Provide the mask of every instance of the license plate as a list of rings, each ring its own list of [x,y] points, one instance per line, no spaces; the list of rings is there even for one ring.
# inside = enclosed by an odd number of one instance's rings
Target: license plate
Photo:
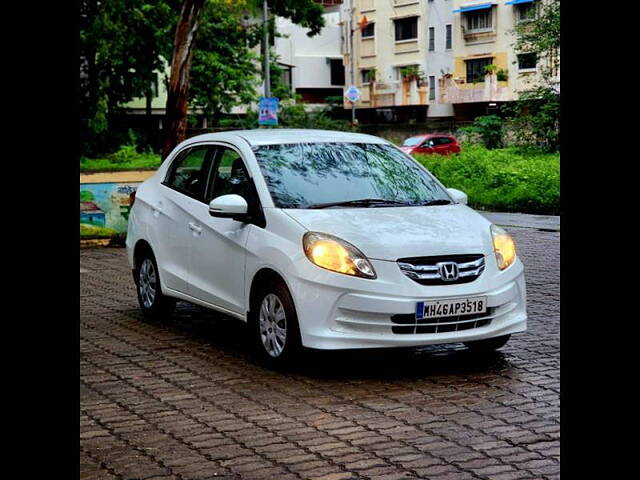
[[[485,313],[487,310],[487,304],[486,297],[474,297],[468,298],[450,299],[424,302],[418,302],[416,306],[416,319],[419,320],[423,319],[448,317],[462,315]]]

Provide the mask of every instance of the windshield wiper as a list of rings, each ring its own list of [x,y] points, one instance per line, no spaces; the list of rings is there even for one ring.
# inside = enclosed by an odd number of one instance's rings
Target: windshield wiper
[[[407,202],[401,201],[369,198],[367,199],[363,199],[333,202],[313,204],[309,205],[305,208],[314,209],[326,208],[336,206],[344,206],[367,207],[381,206],[410,205]]]
[[[422,206],[441,205],[447,205],[453,203],[449,200],[445,199],[435,199],[437,200],[433,200],[422,202],[415,204],[416,205]]]

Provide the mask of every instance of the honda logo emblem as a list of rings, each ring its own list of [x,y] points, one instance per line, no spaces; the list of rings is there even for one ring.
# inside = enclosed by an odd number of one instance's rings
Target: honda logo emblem
[[[443,281],[453,281],[457,280],[459,276],[459,272],[457,263],[453,262],[441,262],[437,264],[437,265],[440,276]]]

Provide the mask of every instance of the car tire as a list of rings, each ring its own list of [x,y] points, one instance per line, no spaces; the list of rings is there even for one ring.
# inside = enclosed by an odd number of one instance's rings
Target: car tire
[[[511,334],[501,336],[482,340],[468,342],[464,342],[464,345],[471,350],[475,352],[491,352],[496,350],[500,348],[506,344],[510,338]]]
[[[302,350],[300,333],[296,310],[290,293],[283,281],[277,281],[261,289],[256,296],[250,311],[250,325],[253,347],[262,363],[272,366],[278,366],[289,364]]]
[[[136,260],[135,281],[138,301],[141,309],[144,316],[151,319],[160,320],[169,318],[175,309],[176,299],[167,296],[162,293],[158,267],[154,255],[148,250],[142,253]]]

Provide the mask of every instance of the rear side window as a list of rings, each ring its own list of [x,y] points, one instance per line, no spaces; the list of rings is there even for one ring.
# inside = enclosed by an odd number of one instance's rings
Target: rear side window
[[[198,200],[202,200],[204,196],[206,183],[206,179],[208,160],[210,150],[206,147],[196,147],[189,150],[179,158],[176,161],[165,183],[168,186]]]
[[[450,138],[446,137],[438,137],[433,139],[434,143],[434,145],[444,145],[452,143],[452,141]]]

